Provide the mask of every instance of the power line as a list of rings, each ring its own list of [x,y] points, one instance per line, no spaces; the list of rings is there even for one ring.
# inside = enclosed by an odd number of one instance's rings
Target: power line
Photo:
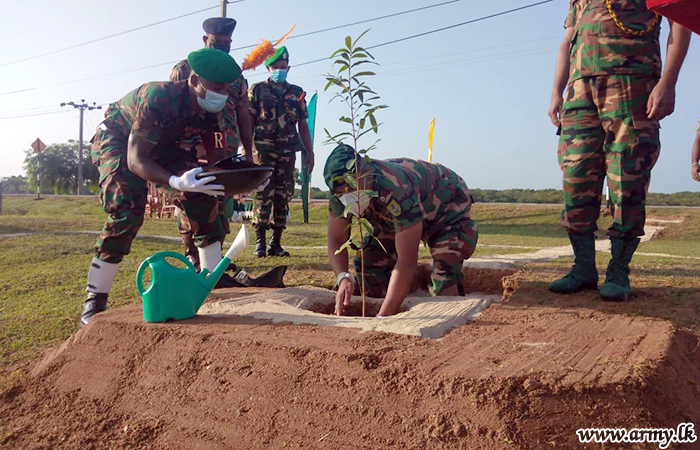
[[[165,23],[175,20],[193,15],[216,8],[220,8],[220,4],[216,6],[207,8],[178,16],[135,28],[110,35],[88,41],[70,46],[33,56],[5,63],[0,64],[0,67],[7,66],[35,59],[69,50],[90,44],[126,34]],[[239,3],[246,0],[236,0],[234,1],[230,1],[227,3]],[[18,93],[22,91],[14,91]]]
[[[412,35],[402,38],[367,47],[368,50],[416,38],[470,24],[530,8],[555,1],[553,0],[544,0],[539,2],[481,17],[449,26]],[[0,93],[0,96],[29,91],[47,87],[53,87],[100,78],[132,72],[156,67],[164,65],[177,63],[179,61],[172,61],[118,72],[100,75],[58,83],[51,85],[45,85],[13,91]],[[296,64],[295,67],[307,65],[330,60],[327,57],[317,59]],[[246,78],[255,78],[266,74],[252,74]],[[242,47],[232,50],[238,50],[253,47],[253,45]],[[453,1],[440,4],[441,5],[461,0],[451,0]],[[366,20],[377,20],[378,18]],[[353,24],[343,25],[350,26]],[[394,13],[398,15],[402,13]],[[338,27],[332,28],[337,29]]]
[[[539,2],[501,12],[460,23],[454,25],[416,34],[402,38],[367,47],[363,47],[368,50],[416,38],[466,25],[515,12],[555,1],[553,0],[544,0]],[[319,59],[297,64],[295,66],[299,66],[306,65],[328,60],[330,58],[322,58]]]
[[[446,5],[458,2],[463,0],[451,0],[449,1],[428,6],[399,12],[360,21],[314,31],[289,37],[288,39],[292,39],[321,33],[338,29],[345,28],[359,24],[366,23],[392,17]],[[156,67],[169,64],[174,64],[180,61],[169,62],[161,63],[133,69],[129,69],[124,71],[91,77],[83,79],[70,81],[47,86],[35,87],[22,89],[0,93],[0,96],[30,91],[45,87],[53,87],[98,78],[137,71]],[[64,49],[25,59],[26,60],[36,58],[60,51],[98,41],[103,39],[107,39],[108,37],[88,42]],[[231,51],[243,50],[254,47],[258,44],[253,44],[231,49]],[[214,8],[208,8],[193,13],[187,14],[190,15]],[[4,65],[13,64],[20,61],[15,61]],[[244,0],[236,1],[227,3],[236,3]],[[123,34],[135,30],[131,30],[119,34]],[[4,66],[0,63],[0,67]]]

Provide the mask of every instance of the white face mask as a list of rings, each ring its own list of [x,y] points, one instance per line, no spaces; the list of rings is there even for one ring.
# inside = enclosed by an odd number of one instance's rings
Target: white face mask
[[[197,100],[200,107],[206,111],[210,112],[215,113],[222,111],[225,106],[228,96],[227,94],[220,94],[216,92],[209,90],[202,86],[206,93],[204,98],[197,96]]]
[[[369,195],[364,192],[361,192],[359,198],[359,204],[358,199],[357,193],[346,193],[341,195],[339,199],[342,204],[347,207],[351,205],[349,209],[349,214],[352,214],[358,217],[364,212],[369,205],[371,198]]]

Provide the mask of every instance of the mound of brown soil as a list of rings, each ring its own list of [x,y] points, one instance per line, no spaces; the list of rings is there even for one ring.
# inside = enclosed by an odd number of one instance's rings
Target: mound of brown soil
[[[697,348],[698,336],[677,330],[667,321],[602,313],[578,308],[494,305],[473,323],[455,330],[439,340],[321,326],[274,325],[249,319],[200,317],[175,323],[145,324],[137,306],[107,311],[34,366],[32,375],[4,393],[0,405],[0,447],[23,449],[253,449],[276,448],[361,449],[546,449],[601,448],[579,444],[574,430],[584,427],[673,427],[684,422],[700,423],[700,392],[693,380],[700,380],[700,352]]]

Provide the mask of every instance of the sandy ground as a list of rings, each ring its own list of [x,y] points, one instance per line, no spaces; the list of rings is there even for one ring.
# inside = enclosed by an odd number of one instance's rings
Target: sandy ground
[[[145,324],[138,306],[107,311],[31,367],[31,375],[3,394],[0,406],[0,447],[22,449],[261,449],[265,448],[372,449],[560,449],[613,447],[581,447],[574,433],[580,427],[672,427],[688,421],[700,424],[700,390],[691,381],[700,379],[699,335],[680,330],[665,320],[635,316],[607,314],[584,308],[536,305],[547,293],[539,286],[524,284],[506,303],[494,304],[471,324],[456,328],[440,340],[327,326],[277,324],[239,317],[197,317],[191,320],[162,324]],[[261,289],[221,293],[226,298],[243,298]]]
[[[549,294],[541,276],[470,270],[467,274],[475,290],[503,296],[469,324],[457,327],[438,339],[320,325],[294,325],[236,316],[221,317],[201,316],[189,320],[160,324],[145,323],[138,305],[106,311],[58,347],[47,350],[42,357],[14,368],[28,374],[0,394],[0,449],[262,449],[275,448],[352,449],[506,449],[659,448],[656,444],[611,445],[579,443],[574,432],[581,427],[633,428],[672,427],[690,421],[700,426],[700,332],[677,328],[668,320],[624,313],[625,307],[591,308],[590,292],[565,297]],[[262,288],[215,290],[209,301],[240,299],[269,292]],[[632,301],[664,306],[671,298],[661,289],[638,290]],[[699,442],[671,448],[700,448]]]

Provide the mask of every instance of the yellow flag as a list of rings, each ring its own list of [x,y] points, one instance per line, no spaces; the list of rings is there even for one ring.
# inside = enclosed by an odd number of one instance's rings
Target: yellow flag
[[[430,122],[429,133],[429,149],[428,162],[432,161],[433,141],[435,118]]]

